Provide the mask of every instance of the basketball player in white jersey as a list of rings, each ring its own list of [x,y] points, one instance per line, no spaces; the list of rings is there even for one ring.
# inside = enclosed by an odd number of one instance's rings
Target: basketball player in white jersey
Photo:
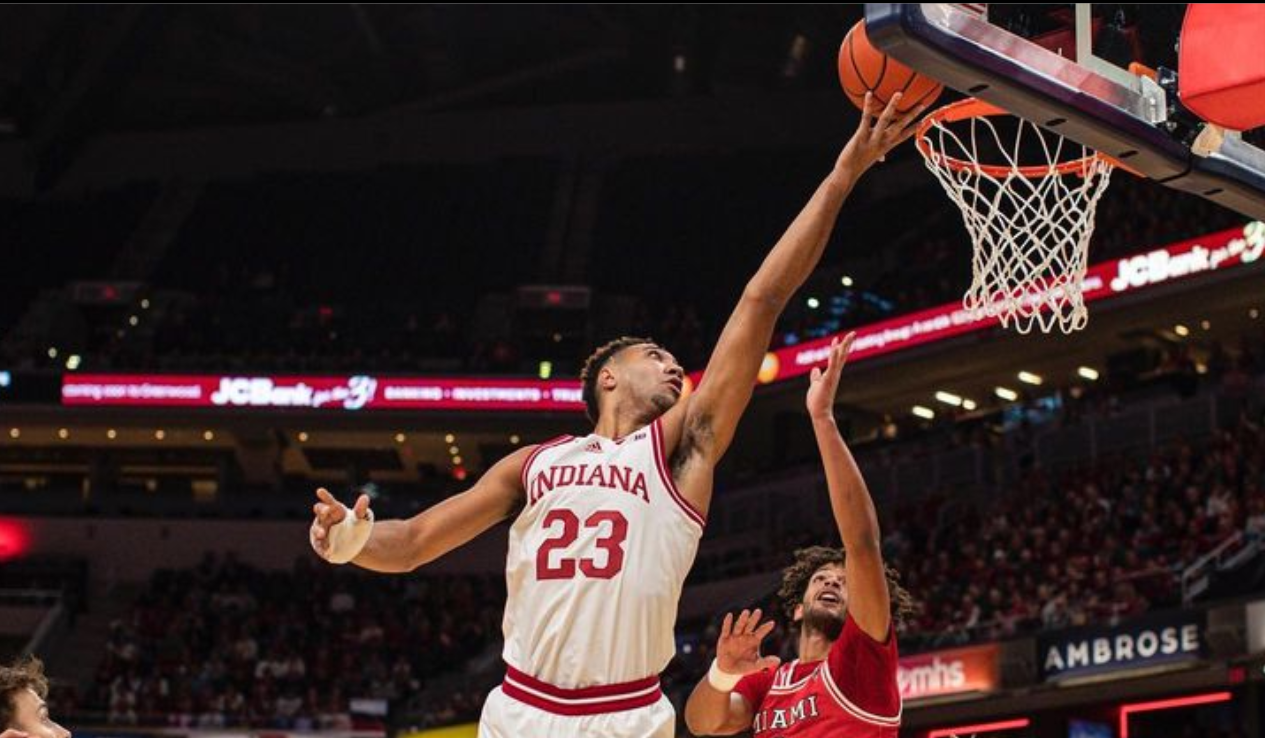
[[[897,115],[898,96],[883,109],[869,99],[859,127],[820,186],[746,286],[715,347],[699,389],[683,399],[684,372],[669,351],[645,339],[619,339],[600,348],[588,359],[582,376],[584,400],[595,430],[583,437],[565,436],[514,452],[491,467],[471,488],[406,520],[374,522],[364,495],[349,509],[320,489],[310,536],[314,550],[333,563],[349,562],[379,572],[407,572],[441,556],[512,516],[507,563],[508,596],[503,624],[507,673],[503,684],[488,696],[479,727],[482,738],[564,738],[590,736],[613,738],[669,738],[676,727],[673,708],[660,689],[658,676],[675,653],[673,627],[683,581],[693,561],[711,500],[714,468],[732,440],[780,313],[820,260],[843,201],[862,174],[913,131],[920,109]]]

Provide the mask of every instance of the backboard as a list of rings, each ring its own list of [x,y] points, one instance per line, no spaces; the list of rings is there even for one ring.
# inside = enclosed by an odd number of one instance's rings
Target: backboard
[[[1127,72],[1130,52],[1139,50],[1139,18],[1148,13],[1163,13],[1163,22],[1150,24],[1151,47],[1173,49],[1179,36],[1182,6],[1093,5],[866,4],[867,35],[885,53],[967,95],[986,101],[1118,160],[1132,170],[1170,188],[1196,194],[1252,218],[1265,220],[1265,151],[1233,134],[1208,146],[1208,137],[1198,138],[1206,126],[1177,102],[1173,74],[1160,68],[1157,80]]]

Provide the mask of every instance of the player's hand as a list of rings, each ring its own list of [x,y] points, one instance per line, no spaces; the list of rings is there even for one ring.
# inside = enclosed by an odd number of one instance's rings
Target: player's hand
[[[345,520],[349,510],[335,499],[325,488],[319,488],[316,493],[318,500],[313,506],[314,518],[310,531],[310,543],[319,556],[334,563],[343,563],[341,553],[338,549],[342,541],[332,532],[336,526]],[[355,516],[356,520],[371,523],[372,515],[369,507],[370,497],[361,493],[350,512]],[[357,548],[356,554],[363,545],[363,540]]]
[[[810,384],[806,398],[806,405],[811,418],[816,419],[833,419],[833,407],[842,369],[846,362],[856,337],[856,332],[849,332],[841,343],[837,337],[832,340],[825,372],[819,367],[814,367],[810,374]]]
[[[744,675],[756,672],[766,668],[775,669],[780,663],[780,659],[775,656],[761,657],[759,650],[760,644],[775,627],[775,623],[770,620],[760,625],[761,610],[757,608],[753,611],[743,610],[735,620],[732,613],[726,614],[721,629],[716,651],[717,667],[727,674]]]
[[[882,108],[871,92],[867,92],[859,126],[839,157],[836,167],[849,169],[858,175],[883,159],[888,152],[913,135],[917,128],[918,117],[927,109],[926,103],[903,113],[898,113],[897,108],[902,98],[902,92],[895,93],[886,106]]]
[[[15,729],[7,729],[0,733],[0,738],[30,738],[29,734],[23,731]]]

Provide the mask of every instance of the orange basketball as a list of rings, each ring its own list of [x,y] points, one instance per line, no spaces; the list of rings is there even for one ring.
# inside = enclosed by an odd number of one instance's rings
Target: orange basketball
[[[870,43],[865,32],[865,23],[863,19],[852,27],[845,38],[839,52],[838,65],[840,82],[849,99],[859,108],[863,108],[865,93],[870,90],[881,105],[885,105],[895,92],[904,93],[897,111],[904,112],[923,104],[929,104],[941,94],[943,85],[919,73],[883,54]]]

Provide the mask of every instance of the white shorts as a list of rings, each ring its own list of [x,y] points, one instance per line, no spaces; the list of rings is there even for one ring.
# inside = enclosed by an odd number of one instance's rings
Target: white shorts
[[[674,738],[676,725],[675,710],[666,696],[657,691],[657,681],[653,692],[659,697],[648,704],[614,711],[595,711],[588,714],[563,714],[575,711],[574,703],[586,704],[595,710],[601,709],[592,698],[561,698],[559,703],[553,703],[550,697],[542,695],[531,687],[513,683],[507,676],[507,683],[492,690],[485,702],[478,730],[478,738]],[[507,684],[517,697],[505,693]],[[528,704],[526,698],[536,704]]]

